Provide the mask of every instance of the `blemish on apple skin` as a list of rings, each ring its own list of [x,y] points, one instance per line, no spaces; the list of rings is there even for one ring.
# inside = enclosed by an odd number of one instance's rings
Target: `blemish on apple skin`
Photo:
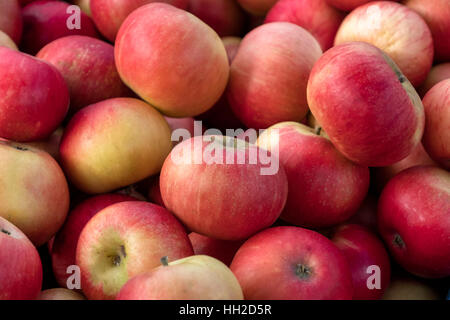
[[[12,234],[8,231],[4,229],[0,229],[1,232],[7,234],[5,235],[10,235]]]
[[[399,234],[395,234],[392,242],[394,246],[400,248],[400,249],[404,249],[406,246],[403,240]]]

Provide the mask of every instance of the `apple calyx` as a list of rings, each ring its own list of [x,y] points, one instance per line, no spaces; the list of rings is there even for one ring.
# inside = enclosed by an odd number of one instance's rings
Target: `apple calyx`
[[[0,232],[5,233],[7,235],[11,235],[11,232],[8,231],[2,228],[1,230],[0,228]]]
[[[402,249],[406,247],[405,243],[402,238],[399,234],[395,234],[393,240],[393,242],[392,240],[394,246]]]
[[[311,268],[303,264],[297,264],[296,267],[295,273],[301,280],[306,279],[310,277],[312,272]]]
[[[111,256],[113,266],[120,266],[122,260],[122,256],[124,258],[126,258],[126,253],[125,248],[122,244],[120,247],[120,252],[118,254]]]
[[[165,267],[169,266],[169,263],[168,256],[165,256],[160,259],[162,265]]]

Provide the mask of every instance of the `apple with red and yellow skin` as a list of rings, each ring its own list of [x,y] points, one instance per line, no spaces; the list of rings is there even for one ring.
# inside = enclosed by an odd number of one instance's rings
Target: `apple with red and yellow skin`
[[[44,290],[40,293],[38,299],[36,300],[86,300],[84,296],[77,292],[76,291],[65,288],[51,288],[53,289],[48,289]]]
[[[46,152],[25,145],[7,141],[0,141],[0,179],[0,215],[8,220],[22,230],[35,245],[39,246],[47,242],[57,232],[64,222],[69,208],[69,190],[64,174],[56,161]]]
[[[115,66],[114,55],[114,47],[107,43],[97,39],[85,36],[68,36],[56,40],[48,44],[37,53],[36,57],[48,62],[57,68],[60,72],[68,85],[70,94],[70,111],[72,114],[84,107],[110,98],[132,96],[131,90],[124,85],[119,75]]]
[[[238,281],[230,269],[224,264],[218,260],[212,257],[204,255],[195,255],[168,263],[165,256],[161,260],[163,265],[148,272],[137,276],[129,280],[122,288],[117,296],[116,300],[243,300],[243,293]]]
[[[166,157],[172,148],[171,133],[169,126],[161,114],[151,106],[140,100],[131,98],[113,98],[91,105],[80,110],[71,120],[65,130],[60,146],[60,156],[62,165],[70,181],[81,190],[90,194],[105,193],[137,182],[159,172]]]
[[[384,52],[370,44],[362,42],[350,42],[330,48],[313,67],[307,88],[308,104],[312,113],[325,131],[336,148],[346,157],[356,163],[367,166],[387,166],[397,162],[408,156],[421,140],[425,121],[423,108],[420,98],[411,84],[392,60]]]
[[[245,10],[249,13],[255,16],[264,16],[275,4],[278,0],[237,0],[237,1],[241,6]]]
[[[432,33],[429,28],[421,16],[414,11],[403,5],[395,2],[387,1],[375,1],[359,7],[346,16],[339,29],[336,35],[335,44],[336,45],[352,41],[362,41],[367,42],[377,47],[386,52],[399,67],[402,72],[415,87],[419,87],[426,77],[432,65],[434,53]]]
[[[189,0],[188,11],[190,12],[214,29],[220,37],[233,36],[238,36],[242,34],[245,24],[245,19],[246,17],[241,7],[237,4],[236,0]]]
[[[44,151],[51,155],[53,158],[59,162],[59,146],[63,135],[64,129],[63,127],[60,127],[54,131],[47,139],[32,142],[24,143],[24,145],[30,146]]]
[[[358,7],[367,3],[374,0],[326,0],[328,4],[341,10],[346,11],[351,11]],[[392,1],[400,1],[398,0],[389,0]]]
[[[153,105],[167,116],[174,117],[190,117],[198,115],[210,109],[218,100],[224,91],[227,84],[229,73],[229,67],[225,49],[219,37],[209,26],[193,15],[185,11],[163,3],[154,3],[139,8],[127,17],[119,31],[116,41],[115,50],[116,65],[122,80],[139,96]]]
[[[17,46],[11,38],[4,32],[0,30],[0,46],[6,47],[14,50],[18,50],[18,48]]]
[[[334,300],[351,299],[353,294],[352,278],[348,264],[343,254],[329,239],[314,231],[296,227],[274,227],[265,230],[253,236],[243,244],[236,254],[230,267],[240,283],[246,300]]]
[[[55,130],[65,117],[69,106],[69,94],[67,86],[63,78],[57,69],[45,62],[23,53],[4,47],[0,47],[0,137],[11,140],[25,142],[45,139]]]
[[[190,240],[193,247],[194,253],[197,255],[205,255],[210,256],[219,260],[226,265],[229,266],[231,263],[235,254],[240,247],[243,243],[243,241],[229,241],[217,239],[209,237],[193,232],[188,235]]]
[[[81,232],[77,245],[76,260],[81,272],[81,285],[83,292],[88,299],[114,299],[124,284],[130,279],[135,276],[148,271],[160,265],[160,257],[167,256],[172,261],[193,255],[192,246],[183,227],[171,213],[162,207],[142,201],[128,201],[114,204],[105,208],[91,218]]]
[[[438,291],[428,283],[422,279],[416,278],[409,275],[403,275],[399,276],[397,275],[393,277],[389,286],[383,295],[382,300],[441,300],[442,298]]]
[[[19,44],[22,34],[23,24],[21,10],[20,6],[17,0],[0,0],[0,13],[1,11],[0,20],[0,29],[8,35],[15,43],[15,44]]]
[[[76,250],[79,237],[84,227],[93,216],[105,208],[116,203],[128,201],[136,201],[134,197],[118,194],[104,194],[89,198],[79,204],[70,212],[66,221],[55,237],[52,243],[51,253],[52,267],[54,276],[60,287],[67,287],[67,278],[71,275],[66,272],[68,267],[76,264]]]
[[[304,29],[291,23],[283,22],[273,22],[261,26],[253,30],[244,37],[237,53],[231,65],[230,79],[227,91],[228,100],[235,115],[249,128],[263,129],[282,121],[299,121],[305,117],[308,111],[306,96],[306,86],[312,67],[322,54],[320,46],[314,37]]]
[[[209,135],[207,136],[196,136],[177,145],[165,161],[160,176],[160,189],[163,201],[168,210],[172,212],[192,231],[222,240],[241,240],[274,223],[279,216],[286,202],[288,185],[285,172],[278,162],[277,158],[253,145],[232,137]],[[261,153],[271,157],[272,162],[270,166],[263,164]]]
[[[20,45],[21,50],[30,54],[35,54],[47,44],[59,38],[72,35],[83,35],[98,38],[99,35],[91,19],[83,12],[80,13],[80,28],[70,28],[66,25],[71,22],[75,23],[75,19],[69,18],[75,13],[69,10],[70,4],[63,1],[55,1],[41,0],[30,3],[22,9],[22,13],[24,26],[22,39]]]
[[[265,23],[283,21],[293,23],[302,27],[311,33],[317,40],[321,46],[322,50],[325,51],[333,46],[334,39],[337,31],[345,15],[345,14],[331,6],[324,0],[279,0],[268,13],[265,20]]]
[[[39,254],[34,246],[22,231],[15,226],[10,222],[0,216],[0,281],[1,285],[0,300],[33,300],[37,298],[41,290],[42,280],[43,276],[42,265]]]
[[[443,63],[435,65],[432,67],[426,79],[422,85],[418,90],[418,94],[419,93],[421,97],[424,97],[427,92],[435,85],[441,81],[450,78],[450,62],[446,63]]]
[[[379,200],[378,211],[378,225],[380,233],[395,260],[405,269],[411,273],[425,278],[438,278],[450,276],[450,244],[448,240],[450,236],[450,173],[440,168],[432,166],[418,166],[403,171],[390,180],[383,190]]]
[[[343,253],[347,260],[352,274],[354,292],[353,295],[353,300],[379,300],[389,285],[391,270],[389,256],[381,240],[367,228],[354,224],[348,224],[340,226],[335,230],[331,240]],[[372,275],[379,278],[379,282],[368,279]],[[373,266],[379,268],[372,271]],[[369,284],[374,285],[372,289]]]
[[[406,0],[403,4],[415,11],[423,17],[430,29],[433,37],[435,56],[435,60],[440,61],[449,61],[450,59],[450,2],[446,0]]]
[[[357,165],[350,161],[337,151],[329,140],[316,134],[313,129],[301,124],[293,122],[283,122],[270,127],[259,136],[257,143],[258,147],[271,151],[276,147],[279,151],[279,158],[288,178],[289,190],[286,205],[281,215],[281,219],[298,226],[313,228],[319,228],[328,227],[346,221],[357,211],[365,197],[369,187],[370,173],[367,167]]]
[[[447,79],[440,82],[430,89],[423,99],[426,123],[423,138],[423,144],[429,155],[445,169],[450,170],[450,86],[450,79]]]

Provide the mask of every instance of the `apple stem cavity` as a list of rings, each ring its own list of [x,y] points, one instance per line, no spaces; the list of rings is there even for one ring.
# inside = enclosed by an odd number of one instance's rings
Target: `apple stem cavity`
[[[310,268],[303,264],[297,264],[296,266],[296,270],[295,272],[297,276],[301,279],[306,279],[310,277],[311,273],[312,273]]]
[[[169,266],[168,256],[165,256],[160,259],[162,260],[160,260],[162,265],[165,266]]]

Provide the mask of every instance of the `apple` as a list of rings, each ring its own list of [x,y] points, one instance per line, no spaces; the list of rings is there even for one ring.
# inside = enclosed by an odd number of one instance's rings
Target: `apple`
[[[338,9],[345,11],[351,11],[360,6],[374,0],[326,0],[328,4],[337,8]],[[398,0],[389,0],[392,1],[400,1]]]
[[[105,208],[90,219],[80,234],[77,247],[76,260],[81,272],[81,284],[83,292],[88,299],[114,299],[122,287],[130,278],[148,271],[158,266],[161,257],[166,256],[172,261],[192,255],[193,251],[188,237],[182,226],[170,212],[160,206],[140,201],[128,201],[114,204]]]
[[[241,35],[244,28],[245,20],[245,15],[241,8],[237,3],[236,0],[189,0],[189,4],[188,9],[189,11],[214,29],[220,37],[233,36],[237,36]]]
[[[43,275],[41,261],[37,250],[27,237],[15,226],[7,220],[0,216],[0,281],[1,285],[0,300],[27,300],[36,299],[40,293]]]
[[[53,273],[56,280],[61,287],[67,287],[67,279],[71,274],[67,274],[67,268],[72,265],[76,265],[76,249],[80,233],[91,218],[100,211],[109,206],[116,203],[128,201],[136,201],[134,197],[118,194],[104,194],[88,198],[80,203],[70,212],[66,221],[62,227],[55,236],[52,246],[51,253],[51,257]]]
[[[237,0],[238,3],[249,13],[256,16],[264,16],[275,4],[278,0]]]
[[[394,277],[382,298],[384,300],[441,300],[439,292],[428,283],[422,279],[418,279],[414,277],[407,275]]]
[[[0,0],[0,29],[4,32],[17,44],[19,43],[22,35],[23,23],[20,6],[18,0]]]
[[[302,28],[293,24],[285,22],[273,22],[261,26],[253,30],[244,37],[237,53],[231,65],[230,80],[227,90],[228,100],[235,115],[249,128],[263,129],[282,121],[299,121],[305,117],[308,111],[308,107],[306,99],[306,87],[309,75],[314,64],[319,58],[322,53],[320,46],[311,34]]]
[[[0,30],[0,46],[3,46],[14,50],[18,50],[17,46],[16,45],[12,39],[4,32]]]
[[[289,190],[286,205],[281,215],[282,219],[295,225],[311,228],[319,228],[328,227],[346,221],[358,210],[366,195],[369,187],[370,174],[368,168],[352,163],[336,150],[330,141],[324,137],[315,134],[314,130],[302,124],[291,122],[283,122],[270,127],[259,136],[257,143],[258,147],[271,151],[275,146],[279,151],[279,158],[288,178]]]
[[[351,299],[353,293],[352,278],[348,264],[343,254],[329,239],[314,231],[297,227],[287,227],[269,228],[253,236],[243,244],[236,254],[230,267],[240,283],[246,300],[332,300]]]
[[[0,137],[16,141],[24,142],[45,139],[55,130],[65,117],[69,106],[69,95],[66,83],[57,69],[47,63],[26,54],[4,47],[0,47]]]
[[[130,96],[132,93],[122,82],[115,66],[114,57],[114,47],[107,43],[97,39],[85,36],[69,36],[55,40],[48,44],[37,53],[37,57],[55,66],[60,72],[66,81],[68,85],[70,93],[70,111],[73,113],[84,107],[110,98]]]
[[[446,277],[450,275],[450,224],[450,173],[437,167],[429,166],[420,166],[404,170],[388,182],[380,197],[378,208],[378,224],[380,233],[394,258],[401,266],[411,273],[422,277],[433,278]]]
[[[378,198],[374,195],[369,193],[355,214],[346,221],[347,224],[357,224],[362,226],[372,231],[373,232],[377,233],[377,208]]]
[[[325,51],[332,47],[336,33],[345,15],[341,12],[328,4],[325,0],[279,0],[268,13],[265,20],[266,23],[272,22],[283,21],[294,23],[304,28],[312,34],[318,41],[323,51]]]
[[[63,1],[55,1],[41,0],[30,3],[22,9],[22,13],[24,25],[23,35],[20,47],[25,53],[35,54],[47,44],[59,38],[72,35],[83,35],[98,38],[99,36],[91,19],[83,12],[80,13],[79,20],[79,26],[76,25],[77,21],[76,12],[69,11],[70,4]]]
[[[433,37],[435,55],[435,59],[439,61],[449,61],[450,59],[450,2],[446,0],[405,0],[404,4],[421,15],[426,22],[430,29]]]
[[[389,285],[391,271],[389,257],[383,244],[379,238],[367,228],[354,224],[346,224],[339,227],[335,230],[332,239],[333,243],[341,250],[346,258],[351,270],[354,291],[353,296],[353,300],[379,300]],[[374,277],[373,281],[370,277]]]
[[[286,202],[288,188],[286,175],[282,167],[278,163],[278,159],[273,154],[269,154],[271,163],[270,167],[263,163],[261,154],[268,154],[262,150],[241,140],[230,137],[209,135],[210,136],[196,136],[177,145],[165,161],[160,174],[160,190],[165,206],[179,218],[190,230],[204,235],[223,240],[240,240],[248,237],[260,230],[273,224],[280,214]]]
[[[54,288],[50,289],[47,289],[42,291],[39,295],[38,300],[87,300],[81,294],[75,291],[69,289],[63,288]]]
[[[423,138],[423,145],[430,156],[443,167],[450,171],[450,86],[450,79],[446,79],[433,86],[428,92],[423,99],[426,123]]]
[[[65,130],[60,146],[60,156],[62,165],[71,182],[82,191],[91,194],[103,193],[127,186],[159,172],[164,160],[172,148],[170,129],[162,115],[151,106],[139,100],[131,98],[113,98],[91,105],[80,110],[71,120]]]
[[[187,12],[163,3],[154,3],[141,7],[130,14],[121,27],[116,40],[115,55],[117,68],[124,82],[143,99],[149,102],[166,115],[172,117],[191,117],[201,114],[213,106],[224,91],[227,84],[229,73],[229,67],[225,49],[218,35],[208,26],[199,19]]]
[[[307,90],[308,104],[312,113],[323,128],[336,148],[346,157],[356,163],[367,166],[387,166],[399,161],[408,156],[421,140],[425,121],[423,108],[420,98],[411,84],[392,60],[384,52],[370,44],[362,42],[350,42],[330,48],[314,66],[309,79]]]
[[[444,63],[438,64],[432,67],[426,79],[418,91],[422,97],[436,84],[441,81],[450,78],[450,62],[446,63]]]
[[[204,255],[195,255],[168,263],[164,260],[168,257],[161,258],[163,265],[148,272],[134,277],[127,282],[122,288],[117,296],[116,300],[243,300],[243,295],[242,290],[236,278],[229,268],[217,259]]]
[[[69,192],[67,182],[61,169],[55,160],[46,152],[24,145],[7,141],[0,141],[0,179],[0,215],[21,229],[36,246],[46,243],[61,227],[66,217],[69,206]]]
[[[119,29],[126,18],[135,10],[145,5],[156,2],[163,2],[177,7],[181,9],[187,9],[189,0],[90,0],[90,6],[92,17],[97,27],[100,31],[109,41],[114,42]]]
[[[209,237],[193,232],[188,235],[190,240],[193,247],[194,253],[197,255],[205,255],[210,256],[219,260],[223,263],[228,266],[230,265],[235,254],[240,247],[243,243],[243,241],[229,241],[217,239]]]
[[[57,129],[46,139],[32,142],[24,143],[24,145],[31,146],[31,147],[39,149],[46,152],[52,156],[55,160],[59,161],[59,147],[62,136],[64,131],[63,127],[60,127]]]
[[[351,41],[362,41],[367,42],[385,51],[394,61],[399,67],[402,72],[415,87],[419,87],[426,77],[432,65],[434,52],[432,35],[430,29],[420,15],[407,7],[401,4],[389,1],[375,1],[359,7],[350,13],[343,21],[336,35],[335,41],[335,45]]]

